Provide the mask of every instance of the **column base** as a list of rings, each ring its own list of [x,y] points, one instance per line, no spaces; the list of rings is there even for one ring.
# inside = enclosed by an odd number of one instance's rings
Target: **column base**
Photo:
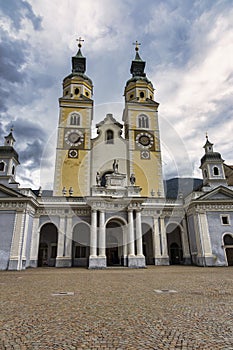
[[[191,259],[190,255],[189,257],[183,257],[183,265],[192,265]]]
[[[56,258],[56,262],[55,266],[59,268],[70,267],[72,266],[72,259],[69,257],[58,257]]]
[[[89,259],[89,267],[87,268],[92,269],[103,269],[107,267],[107,265],[106,256],[94,256],[96,257],[90,256]]]
[[[145,261],[145,257],[143,256],[128,256],[128,267],[131,268],[145,268],[146,266]]]
[[[170,265],[169,261],[169,257],[162,257],[158,258],[154,258],[154,265],[159,266],[166,266]]]
[[[215,262],[216,262],[215,258],[212,256],[204,256],[206,257],[201,256],[197,256],[197,265],[199,266],[208,267],[215,266]]]
[[[34,260],[30,260],[29,263],[29,267],[33,268],[37,268],[38,266],[38,260],[36,259],[32,259]]]
[[[19,267],[19,260],[17,259],[10,259],[9,261],[8,270],[21,270]]]

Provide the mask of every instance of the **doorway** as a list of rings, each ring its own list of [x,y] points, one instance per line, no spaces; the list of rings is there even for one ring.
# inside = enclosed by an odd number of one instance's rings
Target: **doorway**
[[[57,251],[58,233],[57,228],[54,224],[50,223],[46,223],[48,224],[43,225],[40,231],[40,237],[38,255],[38,267],[55,266],[56,263]]]
[[[166,229],[167,239],[167,245],[168,249],[169,261],[170,265],[178,265],[183,264],[183,253],[181,237],[181,229],[179,225],[180,224],[172,223],[168,224],[168,225]]]
[[[226,234],[224,237],[224,243],[226,255],[227,261],[228,266],[233,266],[233,236],[230,234]]]
[[[121,266],[121,264],[123,260],[123,234],[122,225],[118,221],[112,220],[106,224],[106,250],[107,266]]]

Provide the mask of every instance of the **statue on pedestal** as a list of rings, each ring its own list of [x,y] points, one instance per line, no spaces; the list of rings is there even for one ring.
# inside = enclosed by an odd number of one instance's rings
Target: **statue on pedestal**
[[[130,183],[131,185],[135,185],[136,179],[134,173],[132,173],[130,177]]]
[[[118,171],[119,163],[118,165],[119,161],[115,159],[114,160],[113,165],[113,169],[114,173],[118,173]]]
[[[97,172],[96,177],[96,182],[97,186],[101,186],[101,177],[99,173],[100,172]]]

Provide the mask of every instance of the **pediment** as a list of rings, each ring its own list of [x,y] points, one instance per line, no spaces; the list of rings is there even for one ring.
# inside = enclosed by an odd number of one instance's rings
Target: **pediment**
[[[9,198],[16,197],[14,198],[19,197],[24,197],[23,195],[16,191],[1,184],[0,185],[0,198]]]
[[[218,201],[225,200],[233,200],[233,191],[232,189],[221,186],[218,187],[209,192],[204,194],[203,196],[199,197],[199,200],[220,200]]]

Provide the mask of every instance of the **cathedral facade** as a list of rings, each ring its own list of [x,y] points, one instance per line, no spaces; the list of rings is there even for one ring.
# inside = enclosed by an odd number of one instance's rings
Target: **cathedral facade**
[[[103,121],[96,125],[97,137],[92,138],[91,132],[93,120],[93,85],[91,80],[86,74],[86,60],[80,49],[72,59],[72,72],[63,81],[63,93],[59,101],[60,111],[59,115],[54,183],[53,191],[35,190],[20,187],[16,180],[16,174],[19,163],[19,157],[14,146],[15,141],[12,131],[5,138],[5,143],[0,148],[0,270],[19,270],[31,267],[86,267],[92,269],[120,266],[132,268],[143,268],[149,265],[194,264],[200,266],[233,266],[233,169],[225,164],[220,154],[214,151],[213,146],[207,137],[200,166],[203,176],[203,181],[189,193],[178,193],[175,197],[169,195],[163,180],[158,115],[159,104],[155,101],[153,84],[145,74],[145,63],[140,56],[136,45],[136,54],[130,69],[131,77],[126,83],[124,91],[125,105],[121,125],[112,114],[107,114]]]

